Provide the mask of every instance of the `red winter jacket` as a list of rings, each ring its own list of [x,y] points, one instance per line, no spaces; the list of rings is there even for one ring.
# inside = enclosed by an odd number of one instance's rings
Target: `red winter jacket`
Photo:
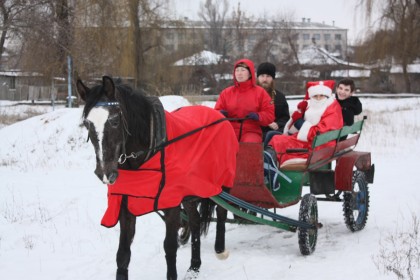
[[[244,63],[249,67],[251,74],[251,79],[245,82],[239,83],[234,78],[234,85],[227,88],[222,91],[215,105],[215,109],[227,111],[229,118],[245,118],[249,113],[253,112],[257,113],[259,117],[259,121],[247,120],[243,122],[242,131],[242,138],[247,133],[259,134],[262,142],[262,133],[261,126],[267,126],[274,121],[275,117],[274,112],[274,107],[270,95],[261,87],[256,85],[256,77],[253,62],[247,59],[241,59],[235,63],[234,70],[237,64]],[[231,122],[237,136],[239,139],[240,127],[240,122]]]

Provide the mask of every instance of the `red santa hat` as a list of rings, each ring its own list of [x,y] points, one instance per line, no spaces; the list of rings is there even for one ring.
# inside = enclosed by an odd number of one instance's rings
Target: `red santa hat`
[[[309,99],[315,95],[324,95],[328,97],[331,97],[332,91],[336,82],[333,80],[325,80],[323,81],[313,81],[307,82],[307,83],[306,87],[307,91],[305,98],[305,99]]]

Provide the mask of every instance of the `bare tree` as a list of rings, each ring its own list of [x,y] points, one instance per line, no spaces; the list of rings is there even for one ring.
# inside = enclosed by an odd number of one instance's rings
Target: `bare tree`
[[[47,78],[53,75],[63,75],[68,72],[66,65],[71,46],[72,36],[72,27],[71,29],[72,14],[71,9],[68,4],[68,0],[53,1],[53,0],[38,1],[34,0],[20,1],[19,12],[14,19],[14,26],[12,30],[14,34],[19,34],[20,48],[20,55],[18,65],[22,70],[33,71],[37,71],[43,74]]]
[[[408,64],[418,57],[418,51],[420,48],[420,42],[419,38],[420,34],[420,0],[403,0],[397,1],[391,0],[387,0],[380,3],[383,9],[380,15],[380,25],[384,30],[388,30],[392,36],[393,40],[389,40],[382,42],[374,52],[382,52],[384,48],[390,51],[388,55],[394,59],[398,63],[402,65],[406,91],[411,93],[411,84],[407,70]],[[375,0],[359,0],[359,7],[364,7],[368,20],[372,14],[372,11],[375,4]],[[384,45],[387,43],[391,45]]]
[[[250,31],[257,23],[242,10],[239,2],[237,8],[233,11],[230,19],[229,20],[229,27],[225,33],[225,50],[226,54],[230,54],[236,57],[248,57],[252,58],[252,55],[248,54],[245,48],[246,42],[248,40],[253,40],[257,39],[253,36],[251,36]]]
[[[218,53],[224,54],[225,52],[224,48],[225,44],[223,34],[223,30],[225,26],[226,22],[226,17],[228,12],[229,6],[227,0],[205,0],[205,2],[201,4],[200,9],[198,13],[199,16],[205,23],[209,28],[209,35],[206,41],[209,50]]]
[[[25,17],[25,12],[29,10],[38,5],[38,3],[32,3],[31,1],[13,0],[2,0],[0,3],[0,53],[0,57],[3,57],[5,50],[6,39],[16,38],[20,38],[21,34],[28,24],[28,20]],[[7,51],[16,53],[20,50],[12,50],[10,49]],[[0,60],[0,68],[2,66]]]

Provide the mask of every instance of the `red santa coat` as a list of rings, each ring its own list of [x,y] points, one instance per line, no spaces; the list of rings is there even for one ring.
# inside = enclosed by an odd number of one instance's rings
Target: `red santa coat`
[[[242,129],[241,139],[246,139],[246,133],[254,133],[258,135],[261,143],[262,139],[262,133],[261,126],[267,126],[274,121],[275,117],[274,112],[274,106],[271,98],[264,88],[256,85],[256,80],[254,66],[251,60],[245,59],[241,59],[235,63],[235,67],[240,63],[246,64],[250,70],[251,75],[251,79],[245,82],[239,83],[234,78],[234,85],[223,90],[220,95],[216,103],[215,108],[217,110],[224,110],[228,112],[228,118],[245,118],[249,113],[254,112],[259,115],[259,121],[247,120],[243,122]],[[239,137],[241,124],[238,122],[232,122],[232,125],[239,140]]]
[[[287,154],[285,153],[287,149],[302,148],[311,150],[311,145],[314,138],[318,132],[323,133],[332,130],[343,128],[343,120],[341,111],[341,107],[335,99],[331,97],[326,101],[329,103],[327,108],[320,115],[322,116],[317,116],[316,112],[310,112],[310,104],[305,114],[305,121],[298,133],[291,135],[284,134],[282,135],[275,135],[269,143],[277,153],[278,160],[280,165],[287,160],[294,158],[300,158],[305,159],[308,157],[308,153],[294,154]],[[327,146],[333,146],[335,142],[329,142],[317,148],[320,149]]]
[[[163,174],[161,163],[162,152],[159,152],[143,164],[136,171],[120,170],[115,184],[108,186],[108,207],[101,222],[102,226],[113,227],[117,223],[122,199],[122,195],[128,195],[128,208],[131,213],[137,216],[157,210],[178,206],[184,197],[191,195],[205,198],[220,194],[222,186],[232,187],[236,169],[236,154],[238,150],[238,143],[233,130],[229,122],[225,121],[211,126],[169,145],[164,148],[164,166],[165,170]],[[188,106],[171,113],[165,111],[167,135],[168,140],[184,134],[223,118],[219,112],[204,106]],[[164,188],[160,189],[162,181]]]

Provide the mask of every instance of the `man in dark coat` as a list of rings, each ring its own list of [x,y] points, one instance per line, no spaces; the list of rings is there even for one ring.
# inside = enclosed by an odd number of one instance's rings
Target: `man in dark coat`
[[[257,69],[257,84],[264,88],[270,96],[275,107],[275,120],[267,126],[262,127],[263,131],[263,139],[266,144],[265,138],[266,140],[268,132],[273,131],[273,132],[269,134],[281,134],[287,121],[288,121],[290,117],[289,108],[287,101],[284,94],[276,89],[274,83],[276,68],[274,64],[268,62],[264,62],[259,65]]]
[[[355,89],[355,82],[351,79],[342,79],[338,84],[336,90],[336,98],[340,105],[342,109],[342,113],[343,117],[344,125],[349,126],[353,124],[355,115],[359,115],[362,111],[362,105],[358,97],[353,96]]]

